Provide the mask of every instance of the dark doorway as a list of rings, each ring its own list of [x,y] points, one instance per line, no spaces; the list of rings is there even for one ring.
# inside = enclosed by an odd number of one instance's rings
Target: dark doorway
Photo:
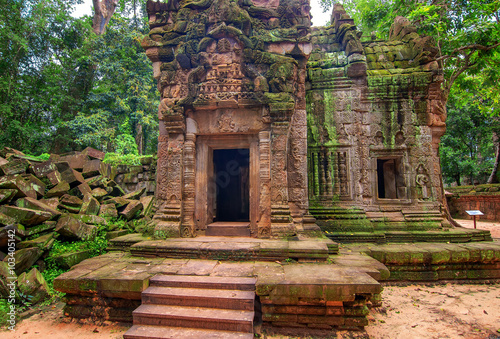
[[[401,163],[401,158],[394,158],[390,159],[377,159],[377,171],[378,193],[378,197],[382,199],[406,199],[406,188],[403,173],[399,170],[402,168]]]
[[[214,150],[213,156],[214,168],[214,175],[216,186],[216,217],[215,221],[249,221],[249,149],[222,149],[218,150]]]

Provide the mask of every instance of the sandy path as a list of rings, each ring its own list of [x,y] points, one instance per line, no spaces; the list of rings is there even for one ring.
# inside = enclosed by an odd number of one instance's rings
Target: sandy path
[[[478,219],[476,223],[477,230],[478,229],[485,230],[489,230],[493,238],[500,238],[500,222],[482,221]],[[457,219],[454,220],[460,224],[460,225],[464,227],[473,229],[474,228],[474,224],[473,220]]]
[[[405,287],[385,286],[383,296],[383,306],[372,310],[369,319],[370,323],[365,332],[354,332],[340,331],[330,338],[417,339],[464,338],[469,339],[500,339],[500,284],[492,285],[456,285],[449,284],[432,286],[414,285]],[[7,338],[26,338],[73,339],[77,338],[114,339],[122,338],[129,325],[116,323],[94,324],[88,321],[78,321],[64,318],[62,314],[62,302],[30,317],[19,323],[15,332],[0,332],[0,336]],[[292,337],[276,336],[263,336],[269,339],[283,339]]]

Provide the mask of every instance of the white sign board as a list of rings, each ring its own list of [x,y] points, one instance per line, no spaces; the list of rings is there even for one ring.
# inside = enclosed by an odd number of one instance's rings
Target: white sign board
[[[473,216],[480,215],[478,216],[484,215],[481,211],[477,210],[466,210],[466,213],[471,216]]]

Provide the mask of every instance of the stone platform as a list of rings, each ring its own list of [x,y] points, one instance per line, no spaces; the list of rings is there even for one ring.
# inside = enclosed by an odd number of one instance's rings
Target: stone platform
[[[127,250],[135,256],[173,258],[248,261],[256,260],[261,261],[278,261],[290,259],[302,262],[325,262],[331,254],[338,254],[338,244],[326,238],[312,238],[285,240],[275,240],[244,237],[225,237],[203,236],[192,238],[175,238],[163,240],[149,240],[137,234],[131,234],[110,240],[110,250]]]
[[[65,314],[70,317],[132,322],[132,313],[141,303],[141,294],[149,285],[149,280],[156,275],[185,275],[228,277],[256,277],[255,291],[260,305],[259,310],[264,327],[279,328],[297,327],[328,330],[334,328],[361,328],[367,324],[368,305],[380,303],[382,287],[375,278],[389,275],[386,268],[367,256],[364,265],[354,268],[331,263],[284,263],[255,261],[243,262],[223,262],[214,260],[134,257],[129,253],[115,251],[98,257],[89,259],[75,266],[68,272],[55,279],[54,288],[66,294]]]
[[[131,322],[133,311],[141,305],[141,293],[148,288],[150,279],[158,275],[181,276],[233,277],[255,277],[256,313],[264,328],[284,334],[291,328],[306,333],[342,328],[360,329],[368,323],[366,318],[370,306],[379,305],[381,301],[382,283],[455,281],[460,282],[500,282],[500,242],[444,243],[370,244],[342,244],[338,254],[328,256],[326,261],[321,262],[301,263],[288,257],[281,261],[232,261],[180,258],[146,257],[134,255],[133,244],[130,251],[114,251],[82,262],[54,280],[54,289],[66,293],[65,314],[69,317]],[[241,244],[260,244],[248,238],[247,242],[235,241],[233,251],[237,253],[241,248]],[[185,240],[185,244],[196,244],[197,238]],[[154,248],[152,242],[142,239],[150,248]],[[227,241],[223,248],[230,250],[231,242]],[[218,244],[217,239],[203,244]],[[137,242],[139,248],[145,245]]]

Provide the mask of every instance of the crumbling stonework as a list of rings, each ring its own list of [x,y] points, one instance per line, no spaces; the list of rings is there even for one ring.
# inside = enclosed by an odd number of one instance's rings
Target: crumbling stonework
[[[142,44],[153,63],[155,76],[162,97],[159,109],[160,131],[158,151],[157,196],[161,206],[156,216],[156,237],[193,236],[205,230],[207,225],[215,221],[249,221],[252,236],[263,237],[289,235],[315,229],[314,219],[308,214],[310,210],[324,231],[424,230],[440,228],[442,223],[442,193],[438,152],[439,139],[445,130],[445,112],[441,88],[443,77],[435,58],[437,51],[431,38],[419,36],[406,19],[398,17],[391,30],[389,40],[362,42],[353,21],[339,4],[334,6],[331,26],[310,29],[309,1],[305,0],[190,1],[147,2],[151,31]],[[232,169],[236,169],[238,180],[226,202],[220,202],[221,180],[232,175]],[[221,210],[236,209],[233,216],[221,215]]]

